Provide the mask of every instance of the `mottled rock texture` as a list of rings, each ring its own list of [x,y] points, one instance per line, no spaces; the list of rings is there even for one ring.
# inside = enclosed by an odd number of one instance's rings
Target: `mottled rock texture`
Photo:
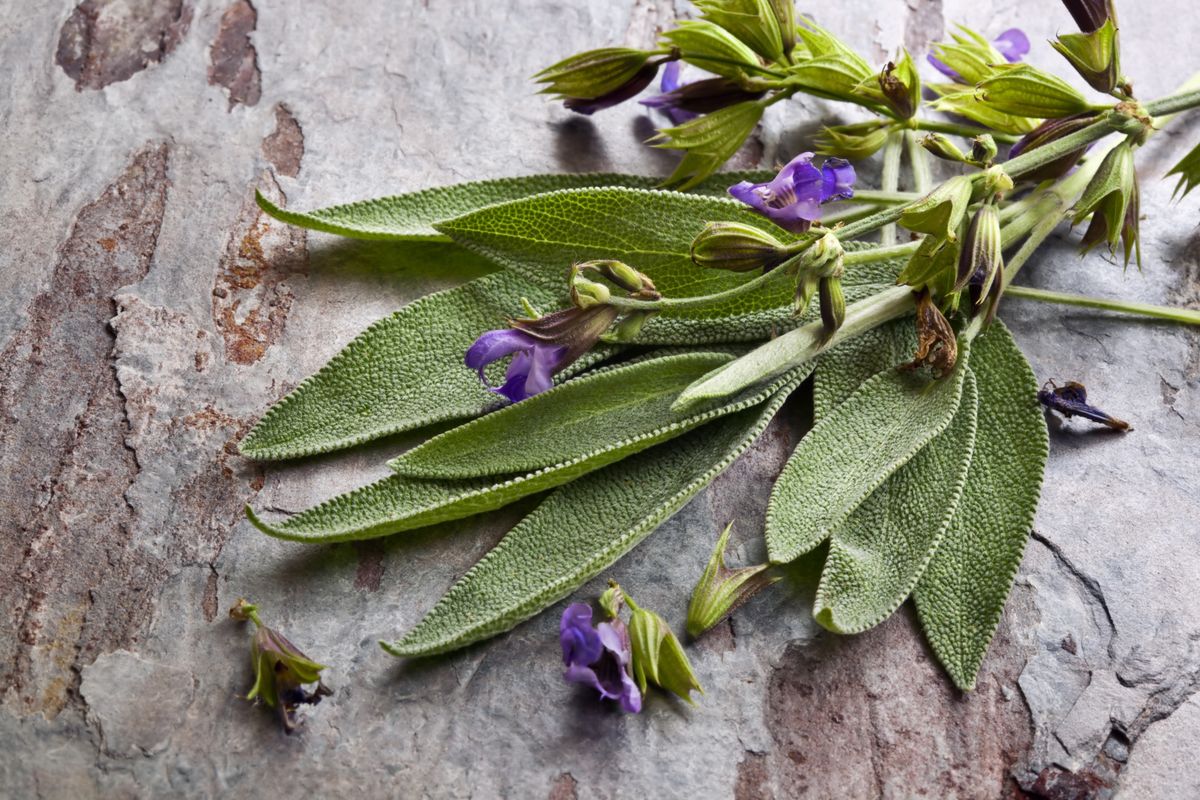
[[[0,59],[8,73],[0,165],[0,351],[0,609],[0,795],[16,797],[260,796],[264,791],[332,796],[529,797],[1190,797],[1200,792],[1196,688],[1200,688],[1200,491],[1200,334],[1175,327],[1012,301],[1002,311],[1041,378],[1084,380],[1095,398],[1137,428],[1125,437],[1094,433],[1078,422],[1054,426],[1045,493],[1020,578],[975,694],[954,693],[919,637],[908,608],[863,637],[840,639],[814,627],[803,582],[756,601],[692,650],[707,694],[694,709],[654,696],[639,717],[613,715],[560,681],[552,612],[494,641],[430,663],[399,663],[375,644],[408,628],[529,506],[368,544],[310,548],[263,538],[243,520],[243,503],[289,512],[383,474],[383,461],[416,438],[309,461],[261,467],[239,458],[235,443],[262,411],[370,323],[416,297],[472,276],[442,269],[435,248],[345,242],[284,228],[257,212],[253,189],[300,209],[468,179],[564,170],[668,171],[672,157],[640,145],[651,125],[635,106],[580,119],[535,96],[526,76],[559,57],[600,43],[645,45],[688,5],[667,0],[370,0],[86,0],[76,6],[0,0]],[[722,524],[737,519],[737,561],[759,560],[766,490],[800,432],[803,409],[794,403],[753,450],[611,572],[643,602],[681,624],[689,591]],[[1200,198],[1173,205],[1162,175],[1200,135],[1171,128],[1141,154],[1146,268],[1139,276],[1098,255],[1079,261],[1066,233],[1021,278],[1027,284],[1197,306],[1200,301]],[[958,19],[993,33],[1019,23],[1035,42],[1034,61],[1058,67],[1044,40],[1071,23],[1056,3],[854,0],[803,7],[877,61],[901,43],[918,52]],[[224,612],[242,594],[325,664],[335,694],[310,713],[303,734],[285,739],[271,715],[239,698],[250,685],[246,630]],[[1125,65],[1144,97],[1166,92],[1196,68],[1191,2],[1160,0],[1149,15],[1125,9]],[[735,165],[770,165],[803,148],[819,120],[854,112],[808,100],[775,107]]]

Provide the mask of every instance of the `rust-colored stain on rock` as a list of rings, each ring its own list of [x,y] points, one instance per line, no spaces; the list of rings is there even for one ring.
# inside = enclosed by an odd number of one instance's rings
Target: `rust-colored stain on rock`
[[[77,90],[90,89],[97,90],[114,83],[126,80],[151,65],[162,62],[178,45],[188,30],[192,17],[192,8],[181,0],[84,0],[75,7],[61,29],[54,60],[74,82]]]
[[[264,154],[278,174],[295,178],[299,173],[301,161],[304,153],[304,141],[302,129],[293,114],[283,103],[276,104],[274,111],[276,122],[275,131],[263,139],[262,148]]]
[[[238,0],[225,11],[221,18],[216,36],[211,46],[208,82],[212,85],[219,85],[227,90],[230,109],[239,104],[247,106],[255,106],[261,97],[261,76],[257,61],[257,54],[249,36],[256,28],[257,12],[248,0]]]

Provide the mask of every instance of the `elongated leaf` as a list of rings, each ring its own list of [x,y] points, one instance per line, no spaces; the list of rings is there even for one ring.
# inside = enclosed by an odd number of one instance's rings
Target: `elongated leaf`
[[[1002,323],[996,322],[972,346],[971,367],[977,379],[981,411],[974,452],[963,495],[948,532],[913,593],[921,624],[937,657],[960,690],[973,690],[978,671],[997,625],[1024,552],[1039,496],[1049,446],[1045,420],[1035,400],[1038,385],[1031,369]]]
[[[251,521],[262,531],[278,538],[321,543],[375,538],[469,516],[502,507],[520,498],[564,484],[609,462],[595,459],[579,459],[517,477],[441,480],[395,475],[332,499],[277,523],[266,522],[247,509]],[[760,405],[803,380],[811,370],[802,369],[755,393],[746,395],[729,404],[696,416],[701,424]]]
[[[790,561],[820,544],[878,487],[950,424],[961,399],[965,370],[960,366],[946,379],[930,382],[916,375],[895,370],[885,371],[866,382],[857,392],[815,425],[794,450],[774,487],[767,512],[766,536],[770,560],[776,564]]]
[[[690,259],[692,241],[709,221],[735,221],[761,228],[784,242],[796,238],[733,200],[658,191],[606,188],[553,192],[483,209],[437,225],[457,242],[505,266],[549,291],[564,292],[566,268],[573,263],[594,259],[617,259],[647,273],[666,298],[681,298],[712,294],[733,289],[756,277],[750,274],[698,268]],[[761,291],[701,307],[666,311],[650,319],[637,338],[638,344],[693,344],[764,339],[803,322],[790,315],[794,284],[784,276]],[[850,304],[893,283],[901,263],[862,265],[848,269],[842,286]]]
[[[977,425],[978,401],[974,375],[967,369],[961,402],[951,424],[874,491],[830,536],[829,550],[814,604],[814,618],[824,627],[837,633],[857,633],[875,626],[892,614],[914,589],[947,531],[962,494],[973,451]]]
[[[567,595],[628,552],[704,487],[753,443],[801,379],[798,375],[761,406],[732,415],[683,437],[668,447],[658,447],[583,478],[554,492],[441,598],[421,622],[399,641],[382,646],[397,656],[423,656],[446,652],[506,631]]]
[[[620,186],[648,189],[654,188],[660,181],[653,177],[605,173],[549,174],[471,182],[344,204],[303,213],[280,208],[259,192],[257,199],[259,206],[276,219],[301,227],[354,238],[385,240],[433,240],[448,241],[449,237],[435,229],[434,224],[495,204],[562,189],[604,186]],[[760,182],[772,177],[770,173],[758,172],[717,174],[694,189],[699,194],[724,194],[729,185],[744,179]]]
[[[465,424],[433,438],[388,463],[398,473],[419,477],[453,479],[518,474],[585,461],[608,463],[683,433],[706,420],[703,415],[672,412],[671,404],[680,390],[700,375],[733,359],[729,353],[683,353],[602,371],[566,383],[554,389]]]
[[[514,274],[501,272],[422,298],[372,325],[343,349],[329,363],[273,406],[239,444],[242,454],[260,460],[291,458],[347,447],[367,440],[447,420],[473,416],[498,405],[497,398],[482,387],[476,375],[462,364],[463,355],[475,338],[488,329],[504,327],[523,297],[549,305],[553,299]]]

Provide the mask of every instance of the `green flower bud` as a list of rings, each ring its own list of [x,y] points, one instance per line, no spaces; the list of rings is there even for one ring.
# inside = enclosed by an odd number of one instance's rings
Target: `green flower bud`
[[[969,160],[973,163],[982,166],[990,165],[993,161],[998,153],[998,147],[993,137],[989,134],[983,134],[972,139],[972,148]]]
[[[731,222],[710,222],[692,242],[691,257],[694,263],[701,267],[738,272],[745,272],[761,268],[772,269],[793,255],[779,240],[760,228],[746,224]]]
[[[899,119],[909,119],[915,114],[921,103],[921,83],[917,70],[909,53],[905,49],[902,58],[897,62],[888,62],[878,76],[879,88],[888,105]]]
[[[994,278],[1003,263],[1001,227],[998,209],[990,202],[982,205],[972,220],[960,254],[957,276],[954,291],[960,291],[969,284],[982,288],[982,292],[977,299],[976,306],[980,303],[992,286]]]
[[[732,526],[731,522],[721,534],[705,569],[693,592],[689,606],[686,625],[687,633],[694,639],[714,627],[729,616],[758,592],[779,581],[781,577],[770,572],[770,567],[766,564],[732,570],[726,566],[725,555]]]
[[[703,18],[727,30],[769,62],[781,62],[784,52],[784,44],[779,20],[772,6],[771,0],[696,0],[695,5],[701,11]]]
[[[1140,247],[1137,216],[1140,204],[1132,146],[1126,140],[1109,152],[1075,207],[1072,224],[1080,224],[1090,213],[1092,220],[1082,242],[1084,253],[1101,243],[1106,243],[1111,252],[1115,252],[1118,239],[1124,239],[1126,266],[1136,246],[1140,262]]]
[[[594,99],[618,90],[636,78],[655,53],[631,48],[613,47],[586,51],[567,58],[541,71],[534,76],[534,80],[545,85],[541,92],[558,95],[563,98]]]
[[[958,228],[963,219],[970,204],[974,187],[971,179],[966,176],[957,176],[945,182],[905,210],[900,219],[900,224],[910,231],[930,234],[947,241],[956,241]]]
[[[1103,93],[1110,93],[1117,87],[1121,79],[1117,30],[1114,18],[1109,17],[1100,28],[1089,33],[1063,34],[1050,44],[1065,57],[1090,86]]]
[[[573,304],[580,309],[585,309],[605,305],[611,300],[611,290],[605,285],[576,275],[571,284],[571,296]]]
[[[994,165],[983,172],[983,194],[988,197],[1009,192],[1014,188],[1014,182],[1001,165]]]
[[[820,154],[843,158],[854,161],[866,159],[879,150],[886,141],[888,134],[886,124],[879,122],[867,122],[825,127],[816,135],[815,148]]]
[[[614,581],[610,581],[609,588],[602,593],[598,601],[601,608],[607,615],[611,619],[617,617],[623,601],[622,589]]]
[[[682,646],[663,618],[657,614],[637,606],[627,595],[626,602],[631,612],[628,630],[632,647],[633,676],[644,695],[648,684],[653,683],[694,705],[691,695],[692,690],[703,692]]]
[[[920,143],[923,148],[940,159],[962,163],[968,163],[969,159],[947,136],[932,132],[921,139]]]
[[[979,83],[977,95],[980,100],[995,110],[1012,115],[1039,118],[1059,118],[1090,110],[1091,106],[1085,97],[1063,80],[1028,64],[1019,63],[998,66],[995,74]]]
[[[611,330],[600,337],[602,341],[620,344],[633,343],[647,320],[653,316],[655,312],[651,311],[634,311],[627,314],[613,326]]]
[[[784,55],[789,55],[796,46],[796,30],[797,26],[794,0],[769,0],[769,4],[776,18],[780,32]]]
[[[654,285],[650,278],[639,271],[621,262],[612,260],[596,260],[582,263],[576,266],[577,272],[591,271],[603,277],[625,291],[632,293],[644,294],[648,291],[657,295]]]
[[[818,289],[822,322],[825,336],[830,337],[839,329],[845,320],[846,306],[840,278],[832,277],[822,277],[819,282]]]
[[[664,43],[677,49],[683,60],[709,72],[727,78],[735,79],[758,74],[759,59],[753,50],[725,29],[708,21],[700,20],[685,20],[663,35]]]

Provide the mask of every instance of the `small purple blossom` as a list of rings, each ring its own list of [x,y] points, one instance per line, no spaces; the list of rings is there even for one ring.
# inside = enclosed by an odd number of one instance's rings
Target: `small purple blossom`
[[[625,625],[618,619],[592,626],[592,608],[585,603],[573,603],[564,611],[560,624],[560,638],[566,670],[563,677],[569,682],[580,683],[595,688],[603,699],[617,700],[624,711],[637,714],[641,710],[642,698],[630,671],[631,643]]]
[[[1021,29],[1011,28],[1000,34],[992,43],[998,52],[1010,63],[1020,62],[1030,50],[1031,45],[1027,36]],[[962,76],[932,54],[928,54],[926,59],[940,72],[956,82],[963,82]]]
[[[516,402],[548,390],[552,385],[552,377],[555,371],[560,368],[568,347],[547,343],[521,331],[510,329],[500,329],[486,332],[477,339],[467,351],[464,360],[466,365],[475,370],[489,390]],[[506,372],[504,383],[497,388],[488,384],[484,370],[488,365],[509,355],[513,356]]]
[[[729,188],[730,195],[753,208],[787,230],[798,233],[807,230],[820,215],[819,207],[823,203],[839,199],[853,198],[853,184],[856,178],[854,168],[844,159],[828,158],[819,169],[812,164],[813,153],[807,152],[797,156],[784,167],[772,181],[757,184],[745,180]]]
[[[671,121],[675,125],[680,125],[698,116],[698,114],[678,108],[675,104],[677,92],[684,85],[680,79],[681,64],[677,61],[672,61],[663,68],[660,83],[661,94],[639,101],[639,103],[649,108],[656,108],[663,112]]]

